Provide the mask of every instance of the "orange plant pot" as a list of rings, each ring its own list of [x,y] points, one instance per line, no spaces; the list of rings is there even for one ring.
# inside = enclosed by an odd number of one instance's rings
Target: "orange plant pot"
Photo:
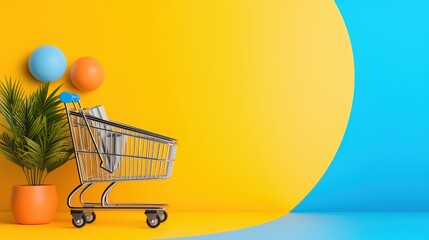
[[[20,185],[13,186],[11,202],[12,213],[16,223],[23,224],[33,225],[34,224],[46,224],[51,222],[54,218],[56,212],[57,206],[57,196],[56,189],[55,185],[42,185],[38,186]]]

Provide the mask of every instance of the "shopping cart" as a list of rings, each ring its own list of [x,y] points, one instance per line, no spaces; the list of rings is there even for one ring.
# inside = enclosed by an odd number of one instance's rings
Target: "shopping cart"
[[[82,108],[79,95],[63,92],[59,96],[65,107],[71,136],[74,149],[77,168],[80,180],[80,184],[69,194],[67,203],[71,212],[73,225],[78,228],[82,227],[87,223],[94,223],[96,216],[94,211],[99,210],[145,210],[148,227],[157,228],[161,223],[167,220],[166,204],[126,203],[113,203],[108,200],[111,190],[118,182],[129,181],[166,179],[171,176],[176,152],[177,140],[119,123],[107,120],[105,113],[100,113],[101,108]],[[97,183],[109,183],[100,197],[100,202],[84,202],[84,194]],[[80,205],[76,206],[72,205],[73,197],[80,191],[79,197]]]

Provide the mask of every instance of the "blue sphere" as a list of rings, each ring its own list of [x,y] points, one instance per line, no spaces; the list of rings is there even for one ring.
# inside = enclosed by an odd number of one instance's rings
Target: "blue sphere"
[[[30,72],[34,77],[40,81],[45,82],[52,82],[57,80],[61,78],[64,74],[66,70],[67,66],[66,58],[62,51],[58,48],[54,46],[49,45],[45,45],[38,48],[31,54],[28,64]]]

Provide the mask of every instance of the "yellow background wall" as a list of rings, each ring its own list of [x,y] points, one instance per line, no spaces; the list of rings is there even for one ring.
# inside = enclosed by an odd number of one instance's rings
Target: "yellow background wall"
[[[351,47],[343,21],[333,1],[299,0],[279,0],[153,1],[15,1],[0,1],[0,74],[24,80],[27,90],[33,90],[39,83],[30,76],[27,66],[28,57],[34,49],[43,44],[57,45],[65,53],[69,66],[81,56],[96,57],[104,66],[106,75],[104,84],[96,91],[81,94],[83,104],[87,106],[103,104],[111,119],[180,139],[173,177],[167,181],[149,182],[130,182],[117,187],[112,194],[112,200],[149,201],[169,202],[171,211],[289,211],[307,194],[323,174],[333,157],[345,130],[351,106],[353,87],[353,67]],[[75,162],[71,161],[48,176],[47,183],[57,184],[60,210],[66,210],[65,198],[78,183]],[[25,179],[19,168],[0,158],[0,210],[9,211],[9,202],[12,184],[25,184]],[[52,86],[63,84],[63,90],[78,92],[69,82],[68,73]]]

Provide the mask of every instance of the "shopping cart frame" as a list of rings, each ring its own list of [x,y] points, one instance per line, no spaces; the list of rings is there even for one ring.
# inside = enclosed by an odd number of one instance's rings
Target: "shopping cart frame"
[[[158,227],[161,223],[166,221],[168,216],[166,210],[168,204],[148,203],[114,203],[109,201],[109,195],[113,188],[118,182],[125,181],[166,179],[170,177],[172,173],[173,163],[175,156],[177,143],[176,139],[157,134],[141,129],[120,123],[95,117],[87,114],[82,106],[78,95],[64,92],[59,96],[65,107],[72,142],[74,150],[77,170],[79,175],[80,183],[69,195],[67,200],[67,204],[71,211],[73,225],[79,228],[85,226],[86,223],[91,223],[95,221],[96,216],[94,211],[99,210],[145,210],[146,220],[148,226],[152,228]],[[145,176],[122,176],[105,169],[98,171],[105,171],[103,176],[111,176],[106,178],[94,178],[90,179],[84,175],[81,165],[85,154],[96,154],[93,152],[88,152],[80,151],[77,141],[78,137],[73,129],[78,125],[83,125],[78,127],[86,127],[89,135],[92,143],[100,162],[100,168],[102,168],[102,162],[106,160],[106,154],[101,154],[96,138],[94,130],[96,127],[90,126],[92,122],[108,125],[122,130],[127,133],[134,133],[139,136],[145,136],[149,139],[153,139],[168,145],[168,152],[163,159],[153,159],[142,156],[131,156],[132,158],[141,158],[147,161],[156,161],[167,164],[168,168],[164,169],[164,174]],[[88,190],[98,183],[105,183],[109,183],[101,195],[100,202],[87,202],[84,197]],[[78,191],[80,193],[78,198],[80,203],[79,207],[71,203]],[[123,158],[130,157],[130,156],[117,154],[110,154]],[[72,120],[74,119],[82,119],[80,123]],[[72,104],[74,108],[69,108],[68,104]],[[136,137],[132,134],[130,136]]]

